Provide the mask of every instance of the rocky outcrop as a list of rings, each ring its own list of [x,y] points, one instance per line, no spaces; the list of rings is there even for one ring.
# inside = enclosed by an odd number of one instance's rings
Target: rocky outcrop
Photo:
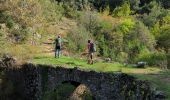
[[[80,84],[74,91],[69,98],[69,100],[87,100],[83,97],[86,95],[87,95],[91,94],[89,88],[88,90],[88,86],[87,88],[84,84]]]

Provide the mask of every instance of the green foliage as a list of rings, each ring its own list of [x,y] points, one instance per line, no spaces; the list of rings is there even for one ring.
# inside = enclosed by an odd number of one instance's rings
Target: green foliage
[[[97,37],[98,43],[98,49],[99,47],[98,52],[101,56],[108,57],[109,55],[109,50],[108,52],[109,49],[106,43],[106,40],[104,34],[99,35],[99,33]]]
[[[70,84],[66,83],[64,84],[63,84],[59,86],[53,91],[47,91],[43,97],[43,100],[64,100],[68,99],[71,94],[75,89],[76,87]]]
[[[105,15],[109,15],[110,13],[110,7],[108,6],[104,9],[103,14]]]
[[[118,28],[116,28],[118,32],[122,32],[124,35],[129,33],[131,29],[132,30],[133,29],[135,24],[134,20],[133,20],[129,18],[128,18],[124,20],[121,24],[116,27]]]
[[[80,26],[81,27],[76,27],[69,32],[67,38],[67,39],[69,42],[68,43],[68,47],[71,52],[81,52],[86,48],[87,44],[87,40],[90,39],[90,35],[89,34],[84,28]]]
[[[0,23],[5,24],[5,28],[0,32],[2,36],[0,45],[5,43],[5,45],[1,45],[1,50],[5,48],[9,50],[6,44],[13,45],[19,45],[19,51],[22,47],[20,47],[21,45],[25,48],[26,47],[21,44],[28,43],[35,41],[37,43],[42,42],[43,38],[37,38],[33,36],[34,33],[39,34],[44,38],[48,34],[49,38],[51,36],[50,34],[56,35],[57,32],[62,32],[68,41],[66,47],[69,52],[79,53],[84,51],[86,47],[88,38],[95,41],[98,49],[97,54],[98,56],[109,57],[116,61],[125,62],[130,61],[133,63],[136,57],[143,49],[147,49],[151,52],[155,51],[155,47],[163,49],[168,53],[169,45],[169,13],[168,15],[169,10],[164,8],[161,4],[162,2],[165,7],[165,1],[163,0],[104,0],[36,0],[32,1],[28,0],[18,0],[16,1],[5,1],[4,5],[9,9],[0,10]],[[68,24],[67,20],[74,23]],[[64,24],[65,26],[59,26]],[[9,42],[3,42],[7,40]],[[20,51],[25,51],[23,49]],[[66,26],[66,28],[62,28]]]
[[[162,6],[167,9],[169,9],[170,7],[170,1],[168,0],[157,0],[157,2],[161,2]]]
[[[69,18],[76,18],[78,15],[78,13],[76,9],[68,5],[63,5],[64,11],[65,16]]]
[[[64,17],[64,10],[65,12],[63,5],[64,4],[58,4],[55,2],[53,2],[49,0],[40,0],[40,3],[43,9],[43,16],[45,16],[46,20],[49,22],[53,22],[61,19],[62,17],[63,15]]]
[[[155,39],[153,35],[152,35],[148,29],[144,24],[140,22],[136,22],[135,27],[129,34],[130,35],[125,36],[125,41],[132,41],[130,42],[135,43],[136,46],[131,46],[130,44],[130,47],[134,47],[139,46],[143,47],[143,46],[147,47],[150,51],[154,50],[155,43]]]
[[[80,15],[79,20],[80,24],[82,24],[87,30],[88,31],[91,33],[95,33],[95,30],[96,32],[99,25],[100,20],[98,14],[95,12],[85,11],[87,12],[82,12]]]
[[[157,46],[161,48],[162,48],[168,52],[168,48],[170,47],[169,41],[170,43],[170,33],[169,35],[170,31],[170,28],[169,30],[170,24],[169,26],[170,22],[169,12],[166,13],[168,14],[164,17],[163,17],[161,22],[157,22],[154,26],[151,31],[155,36],[157,40]]]
[[[170,29],[166,29],[168,30],[164,30],[162,34],[160,35],[158,39],[158,43],[159,47],[161,47],[165,49],[167,52],[170,47]]]
[[[160,18],[160,20],[167,14],[166,10],[164,10],[160,4],[155,1],[151,2],[150,4],[148,4],[146,9],[150,10],[149,11],[149,14],[144,14],[143,18],[142,19],[143,23],[150,28],[154,26],[156,23],[156,21],[157,23]]]
[[[14,26],[14,22],[12,18],[10,17],[7,18],[7,23],[6,21],[8,28],[12,28]]]
[[[167,65],[166,61],[167,63],[167,60],[166,53],[162,51],[163,52],[149,52],[148,50],[145,50],[141,51],[137,58],[137,61],[143,61],[147,62],[149,66],[157,66],[162,67]]]
[[[119,17],[124,16],[129,16],[131,14],[130,3],[125,2],[122,6],[118,7],[115,8],[113,12],[113,16]]]
[[[102,21],[99,23],[102,30],[107,30],[105,31],[109,30],[112,30],[113,28],[113,26],[111,22],[107,21],[103,21],[105,20]]]

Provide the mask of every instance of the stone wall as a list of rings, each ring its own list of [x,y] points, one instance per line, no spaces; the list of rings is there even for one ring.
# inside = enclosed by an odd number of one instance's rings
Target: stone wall
[[[150,84],[148,82],[144,81],[137,80],[133,77],[126,74],[120,73],[102,73],[91,71],[83,71],[76,68],[72,69],[65,68],[57,66],[43,65],[25,64],[20,67],[16,68],[14,68],[9,64],[11,67],[1,61],[0,65],[1,69],[2,67],[4,68],[8,78],[9,79],[15,84],[18,90],[18,96],[22,97],[22,99],[20,100],[41,100],[44,92],[56,89],[56,87],[66,81],[70,81],[75,82],[86,85],[90,90],[92,94],[96,100],[160,100],[157,98],[155,98],[154,92],[151,88]],[[6,66],[6,68],[3,67]]]

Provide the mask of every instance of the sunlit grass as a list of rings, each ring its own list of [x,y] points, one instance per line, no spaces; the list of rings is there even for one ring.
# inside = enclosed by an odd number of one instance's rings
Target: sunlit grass
[[[67,57],[62,56],[61,58],[56,58],[49,56],[37,56],[39,57],[35,57],[32,61],[33,63],[38,64],[55,65],[65,67],[72,68],[77,67],[84,70],[92,70],[100,72],[115,72],[132,73],[139,73],[144,74],[153,73],[157,73],[161,71],[159,68],[148,67],[143,69],[139,68],[134,68],[130,66],[126,66],[126,67],[122,64],[116,62],[112,63],[101,62],[97,62],[92,65],[87,64],[87,63],[86,59],[81,59],[77,58]]]

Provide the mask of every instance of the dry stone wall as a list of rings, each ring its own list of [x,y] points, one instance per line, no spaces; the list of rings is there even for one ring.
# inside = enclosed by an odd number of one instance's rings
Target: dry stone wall
[[[18,90],[18,96],[22,97],[23,100],[42,100],[42,97],[45,91],[50,91],[55,89],[64,82],[69,81],[78,83],[86,85],[90,90],[95,100],[158,100],[160,99],[155,97],[155,91],[152,90],[151,85],[147,82],[138,80],[133,77],[126,74],[120,73],[103,73],[92,71],[83,71],[79,69],[75,68],[71,69],[67,68],[64,68],[59,66],[43,65],[25,64],[18,68],[13,68],[9,61],[5,63],[2,60],[0,63],[0,67],[4,69],[6,73],[7,78],[13,82]]]

